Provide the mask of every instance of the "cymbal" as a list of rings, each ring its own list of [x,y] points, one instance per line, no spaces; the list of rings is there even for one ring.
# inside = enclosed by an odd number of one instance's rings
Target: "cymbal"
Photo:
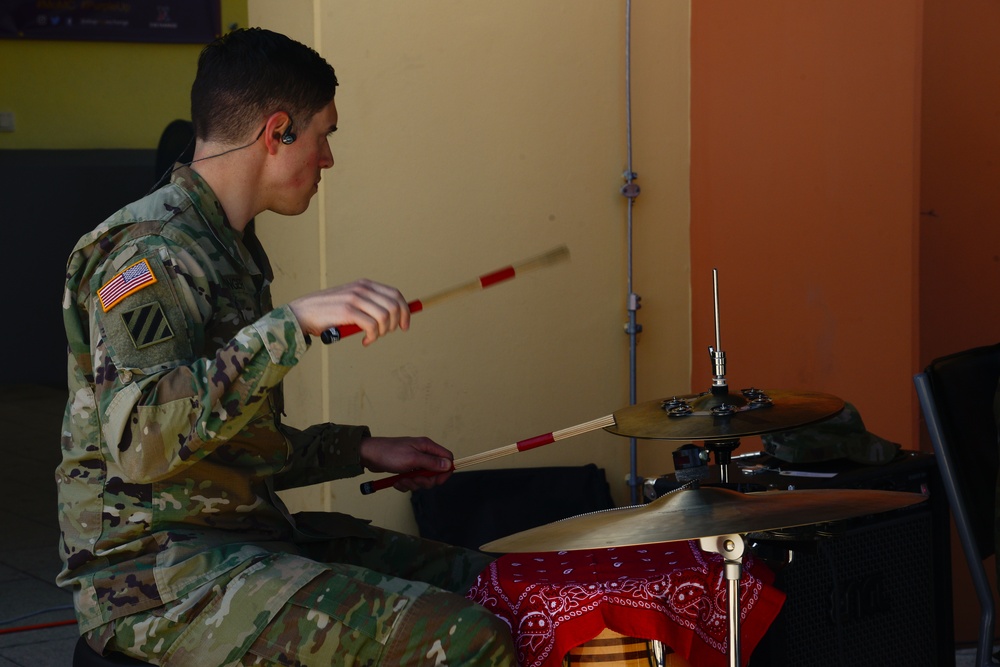
[[[482,551],[495,553],[564,551],[631,546],[739,533],[759,532],[840,520],[902,508],[926,500],[918,493],[854,489],[829,489],[757,492],[744,494],[724,488],[702,487],[672,492],[648,504],[579,515],[498,539],[480,547]]]
[[[749,389],[722,396],[706,393],[660,399],[624,408],[614,413],[615,424],[604,428],[612,434],[643,439],[659,439],[693,441],[705,441],[735,439],[803,426],[836,415],[844,406],[844,400],[825,393]]]

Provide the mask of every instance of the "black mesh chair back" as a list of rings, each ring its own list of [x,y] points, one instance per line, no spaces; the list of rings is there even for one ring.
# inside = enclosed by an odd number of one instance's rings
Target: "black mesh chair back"
[[[1000,376],[1000,344],[975,348],[934,360],[924,371],[913,378],[918,397],[962,546],[981,607],[980,627],[976,663],[977,667],[997,664],[992,657],[995,609],[992,590],[982,562],[995,551],[995,498],[999,452],[997,422],[994,407]]]

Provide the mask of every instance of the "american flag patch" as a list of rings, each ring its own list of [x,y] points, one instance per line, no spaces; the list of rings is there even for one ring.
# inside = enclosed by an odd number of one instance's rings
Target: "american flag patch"
[[[144,288],[157,282],[147,259],[142,259],[119,273],[96,292],[104,312],[108,312],[112,307],[128,296]]]

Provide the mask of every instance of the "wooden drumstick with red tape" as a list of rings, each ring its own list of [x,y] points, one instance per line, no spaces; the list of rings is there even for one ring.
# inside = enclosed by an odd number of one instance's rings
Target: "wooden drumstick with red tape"
[[[537,257],[514,264],[483,275],[476,279],[448,289],[425,298],[408,302],[410,313],[420,312],[427,307],[465,293],[484,289],[513,278],[520,273],[558,263],[569,258],[568,249],[564,244]],[[360,327],[352,323],[328,329],[320,335],[324,343],[329,344],[361,331]]]
[[[453,462],[453,470],[458,470],[485,462],[545,445],[574,436],[610,426],[616,423],[613,414],[575,426],[522,440],[516,443],[459,459]],[[366,482],[360,485],[361,493],[367,495],[379,490],[391,487],[402,478],[417,476],[434,476],[442,473],[438,471],[420,470],[400,474],[378,480]]]

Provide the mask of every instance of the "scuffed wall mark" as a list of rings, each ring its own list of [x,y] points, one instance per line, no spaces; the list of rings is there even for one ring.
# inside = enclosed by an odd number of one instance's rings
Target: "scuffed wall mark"
[[[374,406],[363,386],[359,388],[357,393],[358,399],[358,411],[359,415],[364,414],[367,408],[373,408]]]
[[[397,382],[396,395],[402,401],[407,401],[412,400],[416,397],[417,391],[417,373],[414,364],[405,364],[392,371],[392,376]]]

